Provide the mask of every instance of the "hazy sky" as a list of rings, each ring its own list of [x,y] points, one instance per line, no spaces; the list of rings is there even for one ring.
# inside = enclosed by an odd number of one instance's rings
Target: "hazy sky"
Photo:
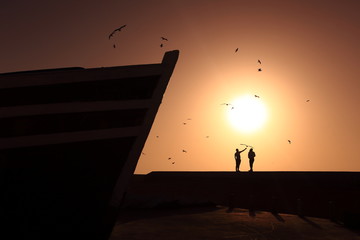
[[[67,0],[57,1],[34,0],[30,1],[1,1],[0,16],[1,42],[0,47],[0,72],[79,66],[89,68],[160,62],[165,51],[180,49],[180,56],[152,129],[138,164],[136,173],[147,173],[151,171],[233,171],[235,166],[233,155],[236,147],[242,149],[241,143],[252,145],[257,155],[254,166],[254,171],[360,171],[360,165],[360,64],[360,0],[321,1],[287,0],[272,1],[252,0],[184,0],[74,1]],[[244,133],[237,130],[229,123],[228,114],[231,110],[220,103],[231,103],[243,94],[258,95],[268,111],[268,118],[262,129],[251,133]],[[241,170],[249,170],[247,151],[242,154]],[[108,36],[112,30],[124,24],[128,26],[109,40]],[[169,42],[161,41],[162,36],[168,38]],[[259,66],[264,71],[258,72]]]

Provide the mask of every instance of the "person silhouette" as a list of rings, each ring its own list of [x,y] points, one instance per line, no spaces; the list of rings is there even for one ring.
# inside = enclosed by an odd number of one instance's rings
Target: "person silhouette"
[[[248,153],[249,162],[250,168],[249,172],[253,172],[253,164],[255,159],[254,159],[256,155],[254,151],[253,152],[253,148],[251,148]]]
[[[240,167],[241,159],[240,153],[246,150],[248,148],[245,148],[241,151],[238,150],[240,149],[236,149],[236,151],[234,155],[235,160],[236,164],[236,172],[240,172],[239,167]]]

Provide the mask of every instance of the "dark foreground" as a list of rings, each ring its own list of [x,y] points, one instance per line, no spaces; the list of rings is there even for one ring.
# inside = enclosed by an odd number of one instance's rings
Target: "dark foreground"
[[[308,217],[299,217],[295,215],[285,214],[276,214],[260,211],[250,212],[246,209],[235,208],[230,212],[228,208],[219,206],[215,207],[201,207],[179,208],[155,209],[123,211],[120,216],[111,236],[110,240],[145,240],[149,239],[170,240],[213,240],[226,239],[233,240],[237,239],[242,240],[303,240],[307,239],[316,240],[355,240],[360,239],[359,234],[327,219]]]
[[[134,175],[123,204],[123,210],[120,214],[117,224],[113,232],[113,240],[118,236],[124,236],[124,239],[142,239],[135,236],[144,232],[154,237],[164,234],[176,239],[311,239],[358,239],[360,226],[360,173],[352,172],[256,172],[252,173],[244,172],[239,173],[229,172],[153,172],[146,175]],[[197,212],[205,206],[212,207],[211,211]],[[184,232],[181,238],[175,238],[179,232]],[[313,238],[309,236],[322,236],[322,238]],[[292,238],[296,235],[304,238]],[[288,237],[281,237],[283,233]],[[214,206],[223,206],[220,209]],[[339,237],[343,234],[348,237]]]

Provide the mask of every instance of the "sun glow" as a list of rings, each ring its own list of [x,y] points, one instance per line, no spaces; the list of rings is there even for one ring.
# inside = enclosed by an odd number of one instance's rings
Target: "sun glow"
[[[255,95],[245,95],[236,99],[232,102],[228,112],[228,118],[232,126],[236,129],[242,132],[247,133],[251,133],[256,131],[262,128],[266,122],[268,114],[267,115],[267,110],[265,105],[259,97]]]

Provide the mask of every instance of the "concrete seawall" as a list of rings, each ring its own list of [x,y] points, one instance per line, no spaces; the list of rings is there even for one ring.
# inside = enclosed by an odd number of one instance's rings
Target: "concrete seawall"
[[[210,202],[227,206],[234,208],[238,207],[256,210],[263,210],[281,213],[289,213],[301,215],[327,218],[351,223],[360,219],[360,173],[356,172],[244,172],[237,173],[233,172],[152,172],[146,175],[134,175],[125,200],[125,205],[130,206],[137,202],[150,206],[168,203],[189,204],[193,203]]]

